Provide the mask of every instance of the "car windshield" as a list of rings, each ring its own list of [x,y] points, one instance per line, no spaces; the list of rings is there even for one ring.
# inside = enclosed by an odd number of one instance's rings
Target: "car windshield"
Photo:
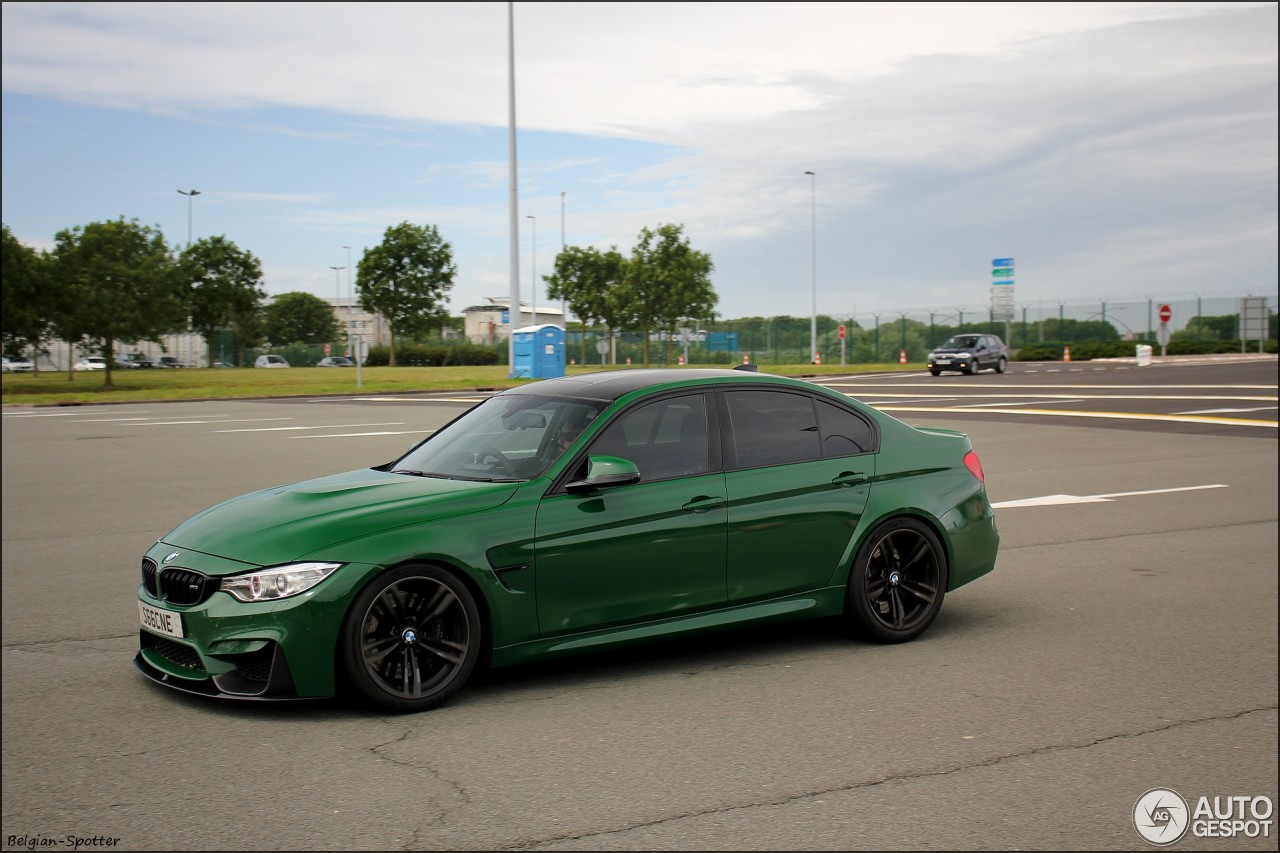
[[[389,467],[392,472],[412,475],[483,481],[522,481],[540,476],[573,445],[578,436],[605,408],[602,402],[521,394],[490,398],[438,432]]]
[[[943,348],[954,349],[964,349],[976,347],[978,342],[978,336],[974,335],[961,335],[951,337],[943,344]]]

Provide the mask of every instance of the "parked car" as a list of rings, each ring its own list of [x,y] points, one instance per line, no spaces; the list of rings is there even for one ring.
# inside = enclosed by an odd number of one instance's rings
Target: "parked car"
[[[153,368],[154,362],[148,357],[140,353],[127,353],[119,356],[116,361],[117,368],[132,369],[137,369],[144,368],[148,369]]]
[[[351,367],[355,366],[353,361],[347,357],[339,356],[328,356],[323,358],[317,363],[316,367]]]
[[[479,666],[502,666],[724,628],[770,624],[785,619],[836,617],[863,638],[882,643],[909,641],[928,629],[949,593],[994,569],[1000,539],[978,456],[966,434],[941,428],[916,428],[834,390],[792,378],[749,372],[739,368],[614,371],[551,379],[503,391],[465,412],[391,462],[235,497],[188,519],[151,546],[142,558],[136,669],[165,687],[213,697],[265,699],[330,696],[345,682],[374,705],[393,712],[427,711],[455,694]]]
[[[1007,348],[999,336],[985,334],[960,334],[952,337],[928,354],[927,362],[931,375],[937,376],[944,371],[957,371],[974,374],[984,369],[993,368],[999,373],[1005,372],[1008,364]]]
[[[75,363],[73,369],[77,371],[104,370],[107,368],[107,362],[104,357],[94,356],[86,356]]]
[[[15,372],[33,372],[35,368],[33,362],[25,356],[21,356],[11,359],[3,356],[3,368],[2,372],[6,373]]]
[[[168,368],[172,369],[181,368],[185,368],[186,364],[175,357],[171,356],[161,356],[156,359],[154,367],[159,368]]]
[[[209,364],[213,368],[230,368],[234,366],[225,362],[220,361],[216,361]]]
[[[261,355],[256,358],[254,366],[261,368],[286,368],[290,367],[288,361],[281,356],[277,355]]]

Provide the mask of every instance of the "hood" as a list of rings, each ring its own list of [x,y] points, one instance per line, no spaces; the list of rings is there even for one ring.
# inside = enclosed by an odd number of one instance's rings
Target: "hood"
[[[428,523],[496,507],[515,493],[519,483],[490,483],[426,478],[365,469],[257,491],[225,501],[183,522],[162,539],[166,544],[253,564],[272,565],[301,559],[326,547],[406,525]]]

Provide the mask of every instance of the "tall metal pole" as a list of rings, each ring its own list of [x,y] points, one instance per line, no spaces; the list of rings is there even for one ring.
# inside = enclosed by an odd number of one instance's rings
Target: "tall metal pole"
[[[565,229],[565,191],[561,191],[560,195],[561,199],[561,235],[562,239],[561,254],[566,250]],[[567,332],[568,317],[567,310],[567,301],[562,297],[561,303],[562,317],[562,324]]]
[[[526,215],[532,222],[531,245],[531,287],[532,325],[538,325],[536,301],[537,282],[536,275],[536,215]]]
[[[811,176],[811,245],[812,267],[812,297],[811,330],[810,363],[815,363],[817,359],[816,286],[816,175],[814,171],[806,170],[805,174]]]
[[[199,195],[200,191],[192,188],[190,191],[176,190],[181,194],[188,197],[188,227],[187,246],[190,247],[192,240],[192,199],[195,195]]]
[[[189,249],[192,243],[192,200],[194,196],[200,194],[200,190],[192,189],[188,191],[176,190],[181,194],[187,196],[188,202],[188,233],[186,246]],[[187,365],[194,365],[192,357],[191,322],[190,316],[188,319],[188,327],[186,335],[187,339]]]
[[[509,322],[508,349],[509,377],[515,378],[514,351],[514,331],[519,321],[520,303],[518,227],[516,116],[514,55],[514,3],[508,1],[508,46],[509,114],[509,306],[508,314]]]
[[[335,313],[340,309],[341,292],[340,271],[346,269],[346,267],[340,266],[331,266],[329,267],[335,271]],[[339,343],[342,342],[340,338]]]

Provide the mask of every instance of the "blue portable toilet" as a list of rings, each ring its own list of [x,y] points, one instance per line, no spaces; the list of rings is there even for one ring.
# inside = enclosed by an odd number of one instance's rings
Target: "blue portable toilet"
[[[564,329],[551,323],[520,328],[514,331],[512,377],[541,379],[561,377],[565,375],[566,355],[566,337]]]

